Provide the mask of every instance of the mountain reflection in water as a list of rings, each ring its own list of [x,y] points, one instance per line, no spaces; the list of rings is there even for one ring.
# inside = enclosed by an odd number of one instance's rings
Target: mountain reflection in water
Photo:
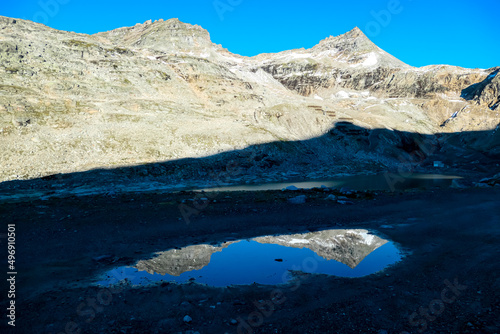
[[[284,283],[291,278],[290,271],[299,271],[349,277],[360,277],[376,272],[401,259],[400,251],[390,242],[361,229],[340,230],[336,229],[300,234],[265,236],[246,240],[228,241],[216,246],[205,244],[189,246],[157,253],[155,258],[140,261],[133,267],[121,267],[108,272],[105,279],[97,283],[104,285],[113,284],[125,278],[132,284],[147,284],[157,281],[170,281],[181,283],[191,280],[201,283],[216,286],[257,283],[266,284],[277,284]]]

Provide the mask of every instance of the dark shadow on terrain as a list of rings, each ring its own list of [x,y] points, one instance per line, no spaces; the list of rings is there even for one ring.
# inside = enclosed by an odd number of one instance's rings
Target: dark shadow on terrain
[[[491,83],[493,79],[497,76],[500,71],[500,69],[496,69],[496,70],[489,74],[487,78],[480,82],[473,84],[470,86],[466,88],[461,91],[461,97],[465,99],[466,100],[472,100],[479,97],[482,93],[486,86]],[[490,108],[494,110],[494,106]]]
[[[305,179],[308,173],[324,167],[343,173],[356,173],[424,169],[431,170],[434,161],[441,161],[448,166],[466,170],[478,170],[492,175],[498,172],[500,160],[500,130],[469,132],[445,133],[430,135],[386,129],[366,129],[345,121],[336,123],[328,133],[312,139],[297,141],[278,141],[250,146],[246,148],[198,158],[186,158],[155,163],[106,169],[102,168],[81,172],[51,175],[35,179],[0,182],[0,192],[10,189],[27,189],[31,190],[44,189],[66,189],[91,184],[98,186],[108,185],[111,190],[113,185],[137,182],[146,182],[183,183],[186,179],[212,182],[214,186],[224,182],[233,182],[242,176],[258,174],[262,176],[269,172],[297,171],[297,178]]]
[[[374,291],[393,286],[400,291],[408,291],[408,282],[414,282],[411,288],[421,298],[405,305],[398,317],[403,319],[423,305],[428,305],[443,288],[443,277],[459,278],[464,285],[480,288],[484,295],[494,295],[495,287],[490,274],[499,268],[495,260],[498,220],[498,188],[439,191],[402,195],[403,201],[383,193],[374,200],[361,201],[354,206],[335,204],[324,200],[327,194],[318,192],[313,203],[305,206],[288,204],[286,192],[246,194],[237,193],[228,198],[222,196],[192,223],[182,221],[178,204],[194,198],[191,192],[172,194],[123,194],[119,196],[97,196],[58,198],[21,203],[3,202],[0,206],[0,217],[5,224],[16,223],[17,243],[22,246],[16,249],[18,260],[17,301],[18,309],[38,316],[25,318],[18,325],[31,329],[24,332],[60,332],[73,321],[87,332],[101,332],[119,325],[110,325],[109,319],[117,319],[115,324],[129,324],[131,307],[139,321],[133,323],[148,329],[165,318],[180,318],[178,328],[186,328],[176,306],[187,300],[200,300],[202,292],[217,301],[220,290],[190,284],[184,285],[162,284],[152,289],[126,289],[98,314],[93,322],[87,322],[88,316],[81,316],[81,305],[107,290],[89,285],[100,274],[124,265],[133,265],[139,260],[151,257],[154,252],[190,245],[209,244],[274,234],[290,234],[336,228],[359,228],[380,231],[381,224],[408,223],[409,228],[397,228],[381,231],[388,239],[412,250],[414,255],[405,259],[405,264],[383,274],[376,274],[369,280],[347,280],[320,277],[287,295],[291,305],[319,305],[314,314],[331,305],[336,309],[346,301],[345,296],[331,303],[340,291],[360,302],[356,314],[374,304],[378,310],[381,302],[379,296],[367,299]],[[179,175],[195,175],[213,180],[216,185],[234,170],[261,171],[291,168],[303,162],[309,171],[324,164],[332,167],[341,163],[365,161],[361,168],[431,167],[435,160],[468,168],[482,165],[491,174],[497,173],[500,154],[500,133],[493,131],[455,133],[432,136],[382,129],[369,130],[341,121],[325,135],[305,141],[268,143],[197,159],[182,159],[152,164],[50,176],[32,180],[3,182],[0,186],[0,192],[24,190],[74,188],[87,184],[103,185],[126,184],[136,181],[178,181]],[[261,287],[252,285],[224,290],[223,305],[229,304],[228,309],[217,308],[220,317],[234,314],[233,299],[248,300],[248,313],[253,311],[252,301]],[[388,296],[381,309],[387,310],[383,317],[389,319],[396,310],[392,294],[381,293]],[[321,303],[309,297],[313,287],[325,287],[316,294],[326,297]],[[314,190],[306,192],[309,199],[314,200]],[[302,310],[291,310],[302,318]],[[368,319],[366,313],[354,321]],[[408,300],[402,292],[398,300]],[[283,317],[290,311],[275,314]],[[474,277],[469,281],[462,281],[466,277]],[[8,307],[2,299],[1,306]],[[346,321],[338,318],[335,323]]]

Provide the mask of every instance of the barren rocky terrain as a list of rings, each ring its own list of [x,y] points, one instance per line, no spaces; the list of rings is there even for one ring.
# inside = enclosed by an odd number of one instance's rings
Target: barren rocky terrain
[[[298,191],[308,197],[307,204],[290,205],[286,199],[297,195],[297,191],[222,193],[188,224],[180,218],[178,203],[197,197],[193,192],[180,193],[125,194],[116,197],[92,196],[30,201],[20,203],[2,202],[0,208],[2,222],[16,224],[18,244],[17,319],[15,330],[2,321],[0,327],[3,333],[207,333],[372,333],[376,334],[461,333],[499,333],[499,245],[500,191],[496,188],[451,189],[381,194],[374,196],[348,195],[354,205],[341,205],[324,199],[329,194],[322,191]],[[185,284],[159,283],[148,286],[121,285],[110,287],[95,285],[101,274],[120,266],[139,264],[143,270],[150,268],[142,259],[151,258],[153,262],[158,251],[276,234],[294,234],[325,229],[364,229],[396,243],[405,255],[404,259],[383,271],[365,277],[351,278],[317,274],[302,274],[294,281],[276,286],[259,284],[213,287],[193,282]],[[0,305],[3,309],[7,300],[2,298]],[[193,321],[183,321],[187,314]],[[450,290],[450,284],[461,289]]]
[[[188,334],[233,333],[500,333],[499,303],[500,141],[500,67],[472,70],[443,64],[414,68],[378,48],[357,27],[342,35],[323,39],[315,47],[247,57],[237,55],[211,42],[209,32],[198,26],[183,23],[176,19],[159,20],[90,35],[56,30],[33,22],[0,16],[0,209],[2,258],[7,258],[7,224],[16,232],[16,327],[0,322],[1,333],[173,333]],[[112,287],[98,284],[106,272],[127,265],[149,272],[178,274],[207,265],[211,258],[239,239],[310,250],[327,259],[356,267],[374,250],[390,240],[403,255],[402,260],[367,276],[352,278],[293,270],[293,279],[278,285],[253,284],[216,287],[192,281],[182,284],[167,282],[136,286],[124,279]],[[331,181],[354,174],[358,189],[340,186],[265,188],[270,182]],[[234,191],[231,185],[264,186],[252,191]],[[0,307],[5,310],[14,298],[0,298]],[[3,279],[2,294],[10,288]],[[379,183],[371,187],[370,177]]]
[[[94,169],[141,165],[188,158],[213,157],[210,163],[225,162],[236,157],[219,154],[252,148],[265,158],[257,170],[270,175],[293,171],[306,175],[323,167],[333,173],[352,173],[398,167],[402,160],[421,163],[435,153],[455,163],[477,161],[484,154],[496,156],[500,153],[498,127],[500,120],[498,107],[500,80],[497,69],[468,69],[443,65],[415,68],[404,63],[377,47],[357,28],[339,36],[326,38],[310,49],[301,49],[248,57],[239,56],[210,41],[209,33],[201,27],[183,23],[176,19],[154,21],[91,35],[60,31],[28,21],[0,16],[0,180],[19,180]],[[193,170],[165,168],[137,173],[170,176],[169,181],[202,178],[197,165]]]

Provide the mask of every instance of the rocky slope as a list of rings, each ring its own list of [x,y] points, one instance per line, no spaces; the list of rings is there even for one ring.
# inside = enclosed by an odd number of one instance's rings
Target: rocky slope
[[[491,131],[499,124],[499,69],[467,69],[444,65],[419,68],[409,66],[377,47],[357,28],[340,36],[327,38],[312,48],[248,57],[239,56],[211,42],[209,33],[201,27],[183,23],[176,19],[155,21],[91,35],[60,31],[28,21],[0,16],[0,180],[24,179],[93,169],[145,164],[191,157],[205,157],[258,144],[261,161],[256,168],[264,173],[277,173],[308,165],[307,170],[322,168],[338,172],[352,172],[367,168],[383,168],[399,164],[401,155],[423,150],[413,136],[403,133],[419,133],[440,150],[449,142],[454,144],[442,151],[452,159],[459,153],[461,158],[475,154],[500,154],[498,132]],[[196,169],[177,172],[159,170],[156,174],[167,174],[174,180],[183,177],[195,177],[204,171]],[[477,135],[449,139],[434,135],[473,130]],[[225,160],[225,155],[218,155],[216,159]]]
[[[352,229],[350,230],[329,230],[304,234],[300,234],[273,236],[268,236],[255,238],[254,240],[260,243],[275,244],[296,248],[306,248],[312,250],[319,256],[327,260],[334,260],[345,264],[351,268],[355,268],[363,259],[375,250],[388,242],[377,236],[371,234],[366,230]]]
[[[227,242],[218,247],[204,244],[188,246],[181,249],[174,249],[159,253],[158,256],[148,260],[140,260],[135,266],[138,270],[147,272],[151,274],[157,273],[163,275],[167,274],[173,276],[178,276],[185,272],[201,269],[209,264],[211,259],[212,254],[222,251],[225,248],[234,243],[235,242]]]

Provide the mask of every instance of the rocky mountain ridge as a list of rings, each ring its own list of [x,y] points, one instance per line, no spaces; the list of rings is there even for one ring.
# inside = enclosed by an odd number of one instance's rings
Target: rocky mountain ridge
[[[311,250],[321,257],[326,260],[334,260],[344,264],[353,269],[367,256],[375,250],[388,242],[388,241],[370,233],[368,230],[352,229],[350,230],[330,230],[301,234],[258,237],[253,239],[259,243],[274,244],[295,248],[306,248]]]
[[[325,260],[334,260],[344,264],[353,269],[367,256],[375,250],[388,242],[366,230],[356,229],[349,230],[330,230],[300,234],[268,236],[258,237],[251,240],[264,244],[272,244],[295,248],[303,248],[310,249]],[[213,254],[222,251],[229,246],[242,240],[223,242],[218,246],[204,244],[188,246],[180,249],[174,249],[157,253],[155,257],[147,260],[141,260],[134,266],[139,270],[154,274],[178,276],[186,272],[202,269],[209,264]]]
[[[357,28],[343,35],[327,38],[312,48],[249,57],[239,56],[211,42],[209,33],[201,27],[183,23],[176,19],[150,22],[91,35],[60,31],[28,21],[0,16],[0,180],[26,179],[61,173],[79,172],[101,167],[112,168],[189,158],[204,157],[266,144],[261,153],[271,157],[278,167],[288,169],[299,162],[313,166],[318,160],[332,170],[352,172],[367,164],[381,168],[398,164],[397,153],[386,155],[387,148],[404,144],[399,135],[369,137],[371,142],[365,145],[363,139],[346,135],[329,137],[332,129],[340,129],[345,122],[374,133],[376,129],[431,135],[459,132],[492,132],[481,138],[481,148],[474,138],[457,146],[475,151],[499,153],[498,133],[493,131],[499,123],[499,77],[495,75],[499,69],[466,69],[444,65],[416,68],[403,63],[376,46]],[[300,152],[312,152],[309,159],[287,142],[302,142]],[[318,142],[307,144],[310,138],[324,138]],[[335,161],[329,161],[325,156],[336,156]],[[182,176],[171,174],[172,180]]]
[[[178,276],[186,272],[202,269],[210,263],[212,254],[219,252],[235,242],[226,242],[218,246],[214,246],[205,244],[188,246],[180,249],[174,249],[158,253],[156,257],[146,260],[141,260],[134,266],[140,271],[145,271],[151,274],[158,273],[156,274]]]

